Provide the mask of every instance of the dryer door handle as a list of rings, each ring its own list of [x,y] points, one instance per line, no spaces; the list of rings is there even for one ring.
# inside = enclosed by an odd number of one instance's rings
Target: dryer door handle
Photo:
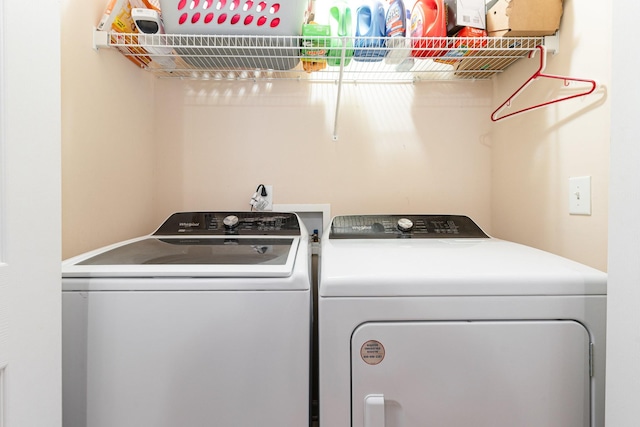
[[[367,395],[364,400],[365,407],[364,422],[364,427],[385,427],[385,416],[384,395],[380,394],[373,394],[371,395]]]

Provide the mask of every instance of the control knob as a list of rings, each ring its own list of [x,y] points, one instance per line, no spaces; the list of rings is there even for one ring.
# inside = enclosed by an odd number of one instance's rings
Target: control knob
[[[239,224],[239,218],[235,215],[228,215],[223,219],[223,223],[226,229],[232,230],[236,228]]]
[[[408,232],[412,230],[414,226],[413,222],[410,219],[406,218],[400,218],[397,223],[397,227],[400,231],[404,232]]]

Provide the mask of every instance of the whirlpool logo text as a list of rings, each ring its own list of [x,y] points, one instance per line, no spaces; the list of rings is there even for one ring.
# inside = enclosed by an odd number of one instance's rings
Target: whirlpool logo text
[[[200,223],[192,222],[181,222],[180,224],[179,222],[179,226],[184,227],[199,227]]]

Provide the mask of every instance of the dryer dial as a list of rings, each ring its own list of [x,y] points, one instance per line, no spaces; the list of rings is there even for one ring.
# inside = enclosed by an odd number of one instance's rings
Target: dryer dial
[[[414,226],[414,222],[407,218],[400,218],[397,222],[397,227],[400,231],[404,232],[408,232],[412,230]]]

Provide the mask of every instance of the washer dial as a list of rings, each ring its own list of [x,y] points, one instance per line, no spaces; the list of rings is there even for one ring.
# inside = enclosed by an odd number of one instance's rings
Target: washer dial
[[[235,228],[239,225],[239,218],[235,215],[228,215],[230,216],[226,216],[223,220],[224,227],[231,230]]]

